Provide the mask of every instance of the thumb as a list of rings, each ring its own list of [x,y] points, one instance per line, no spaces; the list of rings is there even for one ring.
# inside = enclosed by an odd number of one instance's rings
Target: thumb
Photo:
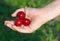
[[[20,8],[22,9],[18,9],[10,16],[15,17],[16,17],[18,12],[20,11],[24,11],[24,8]]]

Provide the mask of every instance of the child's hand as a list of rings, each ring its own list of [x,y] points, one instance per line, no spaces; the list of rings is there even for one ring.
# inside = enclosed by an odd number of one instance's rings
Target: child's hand
[[[36,9],[27,8],[26,11],[27,16],[31,19],[31,24],[29,26],[19,27],[18,27],[14,25],[14,21],[5,21],[5,25],[10,28],[19,32],[26,33],[31,33],[38,29],[43,23],[45,21],[42,17],[41,15],[43,14],[39,14],[41,13]],[[12,17],[16,17],[17,12],[22,11],[24,11],[23,7],[22,9],[19,9],[15,11],[12,15]]]
[[[5,25],[13,30],[15,30],[22,33],[31,33],[38,29],[40,27],[47,22],[53,19],[59,15],[60,15],[60,3],[59,5],[60,1],[55,1],[57,2],[54,2],[51,4],[45,7],[40,9],[30,8],[26,8],[26,13],[29,19],[30,17],[31,21],[31,24],[29,26],[19,27],[18,27],[14,25],[14,21],[7,21],[9,20],[5,21]],[[16,17],[16,13],[20,11],[24,11],[24,8],[20,9],[19,9],[15,11],[12,15],[12,17]]]

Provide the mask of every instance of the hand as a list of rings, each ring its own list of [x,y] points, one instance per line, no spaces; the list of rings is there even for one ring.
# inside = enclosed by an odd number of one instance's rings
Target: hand
[[[30,8],[26,8],[26,13],[29,18],[32,19],[31,22],[32,23],[28,26],[20,27],[18,27],[14,25],[14,21],[7,21],[9,20],[5,21],[5,25],[13,30],[15,30],[19,32],[26,33],[31,33],[38,29],[42,24],[44,21],[42,17],[41,18],[42,13],[41,15],[40,12],[36,9]],[[17,12],[22,11],[24,11],[23,7],[22,9],[19,9],[15,11],[12,15],[12,17],[16,17]]]
[[[55,2],[49,5],[44,8],[40,9],[32,8],[26,8],[26,10],[25,10],[28,17],[29,18],[31,19],[31,24],[29,26],[19,27],[18,27],[14,25],[14,21],[7,21],[9,20],[5,21],[4,25],[5,25],[13,30],[15,30],[22,33],[31,33],[38,29],[40,27],[47,22],[53,19],[59,15],[60,15],[60,6],[59,8],[60,4],[59,6],[60,1],[59,3],[57,2],[58,5],[56,6]],[[24,11],[24,8],[20,9],[19,9],[15,11],[12,15],[12,17],[16,17],[16,13],[20,11]],[[54,5],[54,9],[53,7]],[[53,6],[52,7],[52,5],[53,5]]]

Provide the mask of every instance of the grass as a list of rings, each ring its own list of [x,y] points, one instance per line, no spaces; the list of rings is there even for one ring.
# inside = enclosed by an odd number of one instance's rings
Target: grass
[[[58,17],[52,20],[45,24],[39,29],[33,33],[31,34],[25,34],[19,33],[10,29],[5,26],[4,25],[4,21],[7,20],[15,20],[17,18],[13,18],[10,16],[16,9],[27,6],[29,7],[36,8],[43,7],[52,2],[52,0],[0,0],[0,41],[60,41],[60,20],[59,22],[60,18],[60,17]]]

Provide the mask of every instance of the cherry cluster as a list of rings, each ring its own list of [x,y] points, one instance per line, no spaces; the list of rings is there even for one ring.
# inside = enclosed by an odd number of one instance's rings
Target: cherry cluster
[[[31,19],[26,18],[26,14],[22,11],[19,11],[17,14],[18,19],[14,22],[15,26],[20,26],[24,25],[25,26],[29,26],[31,21],[29,20]]]

